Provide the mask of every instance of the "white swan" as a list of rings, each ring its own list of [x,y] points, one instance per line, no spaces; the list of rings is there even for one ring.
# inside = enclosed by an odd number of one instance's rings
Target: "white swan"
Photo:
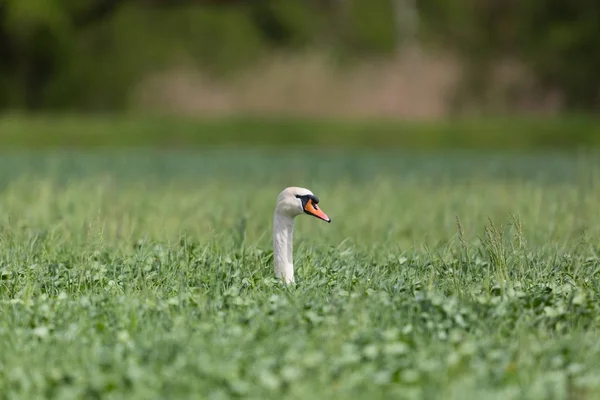
[[[279,279],[283,279],[285,283],[290,283],[294,282],[293,252],[293,239],[294,221],[295,217],[304,213],[311,215],[330,223],[331,219],[317,206],[319,199],[308,189],[297,187],[288,187],[281,192],[278,197],[274,215],[273,226],[273,245],[274,267],[275,274]]]

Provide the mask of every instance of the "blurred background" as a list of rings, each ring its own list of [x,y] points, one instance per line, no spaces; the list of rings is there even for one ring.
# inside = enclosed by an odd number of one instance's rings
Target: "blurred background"
[[[0,140],[4,146],[13,145],[136,143],[184,144],[255,143],[378,146],[464,147],[485,145],[490,147],[557,146],[588,146],[600,143],[597,116],[600,104],[600,2],[593,0],[452,0],[0,0]]]

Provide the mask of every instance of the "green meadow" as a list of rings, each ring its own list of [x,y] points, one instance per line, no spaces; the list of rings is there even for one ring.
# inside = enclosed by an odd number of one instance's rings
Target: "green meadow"
[[[324,138],[323,146],[252,148],[247,147],[158,149],[120,146],[110,149],[32,148],[27,138],[77,130],[79,125],[45,126],[42,122],[1,121],[1,141],[6,144],[0,156],[0,399],[177,399],[286,398],[355,399],[378,398],[423,399],[600,399],[600,157],[592,150],[509,151],[433,149],[411,150],[400,145],[386,150],[334,146]],[[296,285],[286,287],[274,279],[271,242],[273,213],[277,194],[287,186],[309,187],[321,200],[320,206],[332,219],[331,225],[305,215],[297,218],[294,247]],[[48,148],[65,139],[46,135]],[[296,138],[314,130],[297,127]],[[90,122],[90,131],[107,132]]]

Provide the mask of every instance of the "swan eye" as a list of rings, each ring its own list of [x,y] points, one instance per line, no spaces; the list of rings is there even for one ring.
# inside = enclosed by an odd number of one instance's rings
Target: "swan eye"
[[[307,200],[306,196],[299,195],[295,195],[296,198],[300,199],[301,203],[301,207],[304,209],[305,205],[306,207]]]
[[[319,200],[316,196],[312,195],[295,195],[295,197],[301,200],[302,204],[302,208],[304,209],[310,201],[310,202],[314,208],[318,210],[318,206],[317,205],[319,201]]]

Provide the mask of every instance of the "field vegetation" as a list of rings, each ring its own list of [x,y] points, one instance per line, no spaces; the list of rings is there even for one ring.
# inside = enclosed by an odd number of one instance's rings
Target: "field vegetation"
[[[238,114],[234,117],[187,118],[170,116],[151,116],[145,113],[118,115],[36,114],[8,113],[0,117],[0,150],[59,148],[83,149],[146,148],[233,148],[246,146],[277,149],[282,148],[349,149],[360,151],[364,149],[410,149],[433,150],[457,149],[518,150],[562,149],[581,150],[600,146],[600,118],[590,115],[574,115],[558,117],[466,118],[440,120],[403,120],[380,118],[311,118],[280,115],[264,116]]]
[[[200,150],[28,150],[15,148],[0,155],[0,398],[300,398],[379,398],[594,399],[600,397],[600,308],[599,304],[600,160],[593,152],[552,152],[522,153],[447,150],[443,152],[242,149]],[[322,207],[332,219],[331,225],[302,215],[296,223],[295,246],[296,286],[284,287],[274,279],[271,248],[271,224],[276,195],[289,184],[310,187],[320,198]]]

